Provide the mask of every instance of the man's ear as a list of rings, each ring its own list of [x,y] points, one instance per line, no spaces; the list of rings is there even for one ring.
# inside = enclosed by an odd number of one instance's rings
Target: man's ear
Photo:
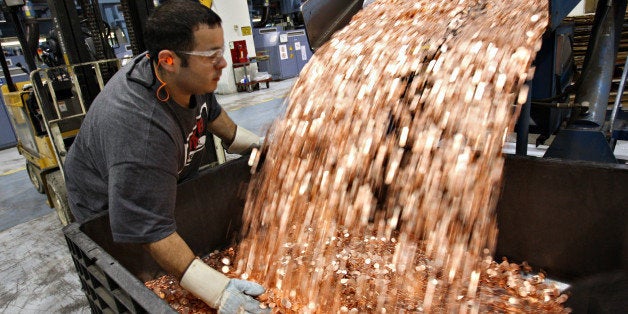
[[[170,70],[174,64],[175,55],[173,51],[167,50],[161,50],[158,55],[157,62],[158,62],[158,66],[160,66],[165,69]]]

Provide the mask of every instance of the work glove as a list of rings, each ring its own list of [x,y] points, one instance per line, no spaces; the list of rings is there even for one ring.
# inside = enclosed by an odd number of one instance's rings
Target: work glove
[[[237,126],[235,137],[233,141],[229,147],[225,147],[228,153],[233,154],[243,154],[248,153],[254,148],[260,148],[262,139],[258,136],[250,131],[242,127]]]
[[[245,312],[246,313],[270,313],[270,309],[262,309],[259,302],[253,298],[258,296],[265,292],[265,288],[256,283],[248,281],[235,279],[231,279],[221,297],[221,302],[218,313],[220,314],[239,313]]]
[[[241,313],[270,313],[270,309],[261,309],[259,301],[253,298],[265,292],[264,287],[252,282],[235,279],[230,279],[223,274],[212,268],[197,258],[190,265],[184,274],[180,282],[180,285],[213,308],[218,309],[218,313],[222,314]]]

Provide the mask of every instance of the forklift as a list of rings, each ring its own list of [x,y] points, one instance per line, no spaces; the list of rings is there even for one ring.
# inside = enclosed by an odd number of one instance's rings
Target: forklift
[[[0,58],[6,82],[1,89],[9,117],[16,134],[18,152],[26,159],[26,170],[33,185],[38,192],[46,195],[49,206],[54,208],[63,226],[75,221],[69,207],[64,179],[63,164],[67,152],[79,130],[83,119],[92,101],[108,80],[121,66],[121,60],[116,58],[108,42],[108,34],[103,34],[103,28],[96,5],[87,5],[86,0],[79,8],[82,12],[81,20],[74,1],[48,1],[47,5],[54,19],[53,31],[47,39],[43,49],[39,45],[39,33],[36,23],[29,19],[31,8],[27,7],[36,1],[0,1],[3,12],[13,20],[20,45],[24,54],[29,81],[13,83],[4,54]],[[35,62],[33,51],[37,51],[39,66]],[[25,33],[24,24],[28,27]]]

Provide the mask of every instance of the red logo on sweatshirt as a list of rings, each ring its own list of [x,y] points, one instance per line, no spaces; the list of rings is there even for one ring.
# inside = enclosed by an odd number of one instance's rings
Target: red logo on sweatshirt
[[[206,140],[206,123],[208,119],[208,113],[207,104],[208,103],[204,102],[200,109],[199,114],[196,118],[196,124],[187,138],[187,142],[185,145],[185,158],[183,167],[184,168],[190,164],[195,154],[203,150],[205,146]]]

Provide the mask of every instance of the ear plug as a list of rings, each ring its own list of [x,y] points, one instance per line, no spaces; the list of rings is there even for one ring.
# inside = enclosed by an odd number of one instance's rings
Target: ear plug
[[[162,60],[165,64],[172,65],[173,63],[173,58],[171,57],[166,57],[165,59],[161,59],[161,62]]]

